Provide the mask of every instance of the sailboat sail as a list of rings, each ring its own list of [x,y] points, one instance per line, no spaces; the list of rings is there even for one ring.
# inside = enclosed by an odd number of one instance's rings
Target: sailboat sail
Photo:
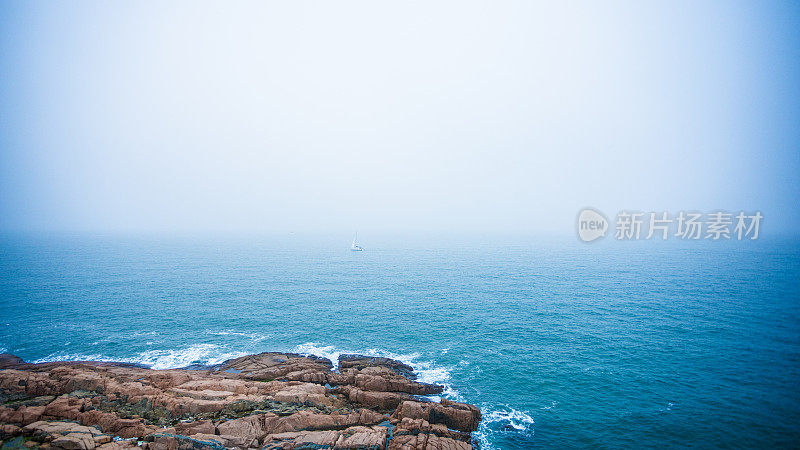
[[[363,251],[363,248],[357,244],[357,232],[354,236],[353,241],[351,246],[351,250],[354,251]]]

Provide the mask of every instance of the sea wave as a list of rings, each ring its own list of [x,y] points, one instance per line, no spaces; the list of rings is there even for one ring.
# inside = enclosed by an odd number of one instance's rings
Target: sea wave
[[[408,365],[414,369],[418,381],[426,383],[434,383],[444,385],[446,394],[449,388],[453,396],[461,396],[450,386],[451,376],[450,368],[436,365],[434,362],[423,360],[419,353],[400,354],[375,348],[357,350],[343,349],[330,345],[309,342],[295,346],[292,351],[301,354],[325,357],[331,360],[334,365],[334,369],[338,371],[338,361],[339,355],[351,353],[379,357],[384,357],[396,360]]]
[[[544,406],[539,409],[546,410],[550,410],[554,408],[558,405],[558,402],[554,401],[552,401],[550,405]]]
[[[338,370],[338,359],[340,354],[349,352],[337,350],[334,346],[319,344],[311,342],[306,343],[295,346],[292,350],[294,352],[302,355],[313,356],[320,356],[328,359],[333,363],[334,370]]]
[[[196,344],[181,349],[161,350],[149,350],[130,357],[121,357],[102,354],[73,354],[62,352],[55,353],[34,361],[36,363],[59,361],[94,361],[121,362],[145,365],[154,369],[167,369],[185,367],[193,364],[212,365],[221,363],[228,359],[234,358],[248,354],[244,352],[232,351],[223,346],[212,344]]]
[[[58,352],[34,361],[36,363],[59,361],[96,361],[121,362],[139,364],[156,369],[167,369],[184,367],[195,364],[208,365],[218,364],[230,359],[245,355],[252,352],[233,351],[226,345],[202,343],[174,349],[149,350],[130,357],[124,357],[102,354],[72,354],[64,352]],[[418,353],[397,353],[377,348],[359,349],[341,349],[336,346],[310,342],[294,346],[291,351],[299,354],[325,357],[332,361],[337,371],[339,354],[351,353],[390,358],[403,362],[413,368],[419,382],[440,384],[445,387],[441,396],[429,396],[431,400],[438,401],[442,398],[462,402],[471,402],[452,385],[452,368],[424,358]],[[473,434],[483,450],[490,450],[496,448],[493,444],[502,433],[524,433],[533,434],[534,420],[528,412],[516,409],[508,405],[480,404],[483,417],[479,429]],[[252,341],[260,341],[259,336],[225,330],[207,333],[214,335],[234,335],[248,338]]]
[[[452,368],[438,365],[434,362],[423,359],[418,353],[400,354],[374,348],[363,350],[343,350],[331,345],[308,342],[295,347],[292,351],[306,355],[322,356],[329,359],[337,366],[339,354],[351,353],[385,357],[400,361],[412,367],[417,375],[418,382],[435,383],[444,386],[444,390],[441,396],[430,396],[431,400],[437,401],[441,398],[462,402],[470,401],[453,387],[451,372]],[[498,448],[493,444],[500,433],[524,433],[533,435],[535,422],[531,414],[523,410],[518,410],[508,405],[480,404],[483,420],[474,435],[482,450],[490,450]]]
[[[243,337],[249,339],[252,343],[256,343],[267,339],[266,335],[260,333],[250,332],[244,332],[233,330],[223,330],[219,331],[206,331],[205,333],[210,335],[219,336],[232,336]]]
[[[225,347],[213,344],[197,344],[181,350],[152,350],[144,352],[140,355],[145,364],[155,369],[162,369],[180,367],[196,364],[210,365],[219,364],[229,359],[235,358],[246,355],[246,352],[236,351],[230,351]]]
[[[508,405],[503,405],[499,407],[490,405],[481,405],[482,420],[478,430],[475,434],[481,449],[491,449],[495,447],[491,443],[496,440],[497,435],[505,433],[523,433],[533,436],[535,421],[531,415],[525,411],[518,410]]]

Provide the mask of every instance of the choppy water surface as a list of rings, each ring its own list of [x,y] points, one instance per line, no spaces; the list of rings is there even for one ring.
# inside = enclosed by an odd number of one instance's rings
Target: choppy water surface
[[[385,238],[362,235],[365,252],[348,252],[349,237],[191,238],[121,237],[2,237],[0,245],[0,349],[33,361],[68,359],[106,359],[142,362],[156,368],[180,367],[194,362],[213,363],[242,354],[268,350],[293,351],[334,357],[342,351],[391,356],[414,365],[423,380],[447,384],[446,396],[480,405],[486,417],[478,434],[484,448],[694,446],[698,447],[800,446],[800,247],[795,240],[718,243],[624,243],[609,241],[586,245],[574,239],[472,238],[467,239]]]

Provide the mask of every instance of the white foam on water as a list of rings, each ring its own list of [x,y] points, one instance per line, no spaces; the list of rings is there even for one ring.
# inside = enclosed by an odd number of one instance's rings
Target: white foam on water
[[[294,347],[293,352],[308,356],[318,356],[326,358],[332,362],[334,370],[338,370],[338,358],[341,353],[349,353],[347,352],[339,351],[334,346],[319,344],[311,342],[301,344]]]
[[[426,397],[433,401],[438,401],[442,398],[462,402],[470,402],[452,386],[450,368],[436,365],[435,362],[423,360],[418,353],[400,354],[373,348],[365,351],[356,351],[338,349],[334,346],[311,343],[307,343],[295,347],[294,351],[307,355],[322,356],[332,360],[336,365],[339,354],[350,353],[386,357],[400,361],[412,367],[417,375],[417,380],[422,382],[439,384],[444,386],[444,390],[441,396],[432,396]],[[515,409],[507,405],[495,406],[484,404],[481,408],[483,417],[478,430],[474,434],[474,438],[479,442],[481,450],[492,450],[497,448],[492,444],[496,435],[503,433],[524,433],[533,434],[535,421],[528,412]]]
[[[483,416],[478,431],[474,434],[482,449],[491,449],[496,448],[491,444],[493,436],[503,433],[515,432],[526,433],[533,435],[535,422],[531,415],[524,411],[521,411],[504,404],[501,408],[496,408],[489,406],[484,406],[481,408]]]
[[[213,365],[222,363],[226,360],[246,355],[248,353],[242,352],[234,352],[228,351],[223,347],[213,344],[196,344],[184,349],[176,350],[152,350],[144,352],[139,356],[141,363],[149,366],[154,369],[165,369],[183,367],[193,364]]]
[[[325,357],[333,363],[335,370],[338,370],[338,359],[340,354],[357,354],[376,357],[384,357],[396,360],[408,365],[412,368],[417,376],[417,380],[424,383],[439,384],[445,386],[445,393],[449,388],[453,394],[457,394],[450,385],[451,376],[450,369],[446,367],[436,366],[433,362],[422,360],[418,353],[402,354],[395,353],[375,348],[363,350],[348,350],[340,349],[335,346],[309,342],[294,347],[292,351],[304,355]],[[455,400],[457,398],[447,397]]]
[[[224,330],[220,331],[207,331],[204,333],[217,336],[238,336],[247,338],[253,343],[259,342],[264,340],[268,337],[266,335],[259,333],[241,332],[233,330]]]
[[[212,365],[221,363],[227,360],[248,354],[247,352],[231,351],[227,346],[205,343],[192,345],[180,349],[162,350],[149,350],[132,357],[120,357],[101,354],[72,354],[64,352],[58,352],[34,361],[36,363],[59,361],[96,361],[119,362],[140,364],[156,369],[167,369],[183,367],[194,364]],[[299,354],[325,357],[334,364],[334,369],[338,371],[338,357],[344,353],[350,353],[389,358],[403,362],[413,368],[419,382],[433,383],[445,386],[442,395],[426,397],[436,402],[443,398],[461,402],[471,402],[452,386],[451,368],[438,365],[432,361],[424,360],[419,353],[400,354],[374,348],[363,350],[344,350],[331,345],[310,342],[294,346],[292,351]],[[492,444],[497,434],[518,432],[533,434],[534,420],[528,412],[515,409],[507,405],[482,404],[481,408],[483,416],[479,429],[473,434],[483,450],[496,449]],[[260,335],[224,330],[208,334],[244,336],[256,342],[264,338]],[[548,409],[557,406],[555,402],[550,406],[542,409]]]
[[[118,357],[101,354],[72,354],[64,352],[58,352],[34,361],[36,363],[60,361],[93,361],[118,362],[140,364],[156,369],[167,369],[183,367],[193,364],[213,365],[221,363],[226,360],[246,355],[246,352],[232,352],[218,345],[212,344],[196,344],[182,349],[166,350],[149,350],[132,357]]]
[[[147,332],[135,332],[130,336],[134,337],[151,336],[157,336],[159,333],[156,331],[151,331]]]
[[[445,391],[450,390],[455,393],[451,385],[451,368],[437,365],[431,361],[421,360],[421,356],[417,353],[405,354],[398,354],[377,349],[370,349],[365,352],[366,355],[384,357],[397,360],[412,367],[417,377],[417,381],[432,384],[440,384],[445,386]]]
[[[361,354],[368,356],[385,357],[397,360],[412,367],[417,376],[417,380],[421,382],[439,384],[445,387],[441,396],[431,396],[425,397],[433,401],[438,401],[442,398],[462,402],[470,402],[461,393],[454,389],[451,383],[451,368],[436,365],[433,361],[422,360],[419,353],[399,354],[379,349],[368,349],[364,351],[339,349],[334,346],[315,343],[305,343],[295,347],[293,351],[301,354],[326,357],[338,366],[338,355],[345,353]],[[528,412],[516,409],[508,405],[493,406],[488,404],[481,405],[482,420],[478,430],[474,434],[474,438],[479,442],[481,450],[491,450],[497,448],[492,444],[496,435],[504,433],[522,433],[533,434],[535,421]],[[556,401],[550,406],[545,408],[555,407]]]
[[[77,354],[60,351],[39,359],[31,361],[32,363],[37,364],[49,362],[70,361],[88,361],[111,362],[129,363],[140,364],[140,362],[135,358],[114,357],[101,354]]]

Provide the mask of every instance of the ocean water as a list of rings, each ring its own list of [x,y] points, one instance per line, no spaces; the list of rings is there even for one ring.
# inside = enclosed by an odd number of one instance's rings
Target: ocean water
[[[485,418],[477,435],[483,448],[560,448],[723,447],[800,447],[800,242],[787,238],[752,242],[624,243],[608,240],[586,245],[574,238],[375,236],[363,235],[364,252],[349,252],[349,236],[192,237],[118,236],[5,236],[0,239],[0,349],[33,361],[101,359],[139,362],[162,368],[217,362],[242,354],[269,350],[308,353],[335,358],[342,351],[390,356],[414,365],[423,381],[445,383],[447,397],[480,405]]]

